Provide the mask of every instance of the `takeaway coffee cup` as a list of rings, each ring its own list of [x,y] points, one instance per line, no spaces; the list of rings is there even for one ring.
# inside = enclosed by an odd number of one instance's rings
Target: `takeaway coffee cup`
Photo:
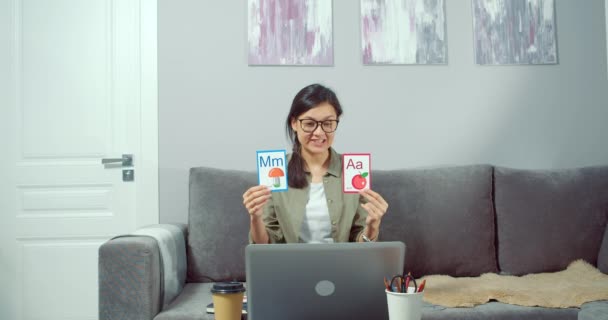
[[[214,307],[215,319],[218,320],[240,320],[241,318],[243,303],[243,298],[245,290],[243,283],[237,282],[220,282],[214,284],[211,290]]]
[[[389,318],[391,320],[421,320],[421,313],[423,297],[424,292],[413,293],[407,293],[393,292],[386,290]]]

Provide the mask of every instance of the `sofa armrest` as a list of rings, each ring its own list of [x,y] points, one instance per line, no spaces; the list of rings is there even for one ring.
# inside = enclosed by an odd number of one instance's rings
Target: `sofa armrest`
[[[161,282],[160,255],[157,242],[153,238],[142,236],[136,237],[124,237],[112,239],[103,244],[99,250],[99,272],[98,276],[99,286],[99,320],[117,320],[121,319],[140,320],[151,320],[161,311]]]
[[[598,255],[597,265],[599,270],[603,272],[604,274],[608,274],[608,223],[605,228],[603,240]]]
[[[100,320],[111,319],[140,319],[151,320],[180,294],[185,284],[186,272],[186,249],[185,240],[187,231],[185,225],[157,224],[141,228],[130,234],[118,236],[103,244],[99,250],[99,314]]]

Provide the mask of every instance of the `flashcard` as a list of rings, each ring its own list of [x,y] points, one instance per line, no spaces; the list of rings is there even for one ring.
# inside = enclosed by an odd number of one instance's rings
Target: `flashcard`
[[[356,193],[360,190],[371,188],[371,154],[367,153],[354,153],[350,154],[342,154],[343,162],[342,175],[343,179],[342,184],[344,193]]]
[[[262,151],[257,151],[257,159],[258,181],[259,184],[269,186],[272,192],[279,191],[285,191],[288,189],[287,180],[287,173],[286,150],[264,150]]]

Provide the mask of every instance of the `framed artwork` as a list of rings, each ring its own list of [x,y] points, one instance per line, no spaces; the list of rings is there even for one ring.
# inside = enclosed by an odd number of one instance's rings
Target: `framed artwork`
[[[333,65],[332,0],[248,0],[248,65]]]
[[[472,0],[475,56],[476,63],[483,65],[519,64],[558,64],[554,0]]]
[[[360,0],[360,6],[362,54],[364,64],[447,64],[447,47],[445,13],[445,4],[443,0]]]

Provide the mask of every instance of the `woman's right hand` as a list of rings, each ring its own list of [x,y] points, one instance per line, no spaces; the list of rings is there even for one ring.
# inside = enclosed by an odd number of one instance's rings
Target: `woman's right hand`
[[[250,188],[243,194],[243,203],[251,217],[261,217],[263,210],[264,205],[266,204],[271,196],[271,190],[266,186],[262,185],[258,185]]]

